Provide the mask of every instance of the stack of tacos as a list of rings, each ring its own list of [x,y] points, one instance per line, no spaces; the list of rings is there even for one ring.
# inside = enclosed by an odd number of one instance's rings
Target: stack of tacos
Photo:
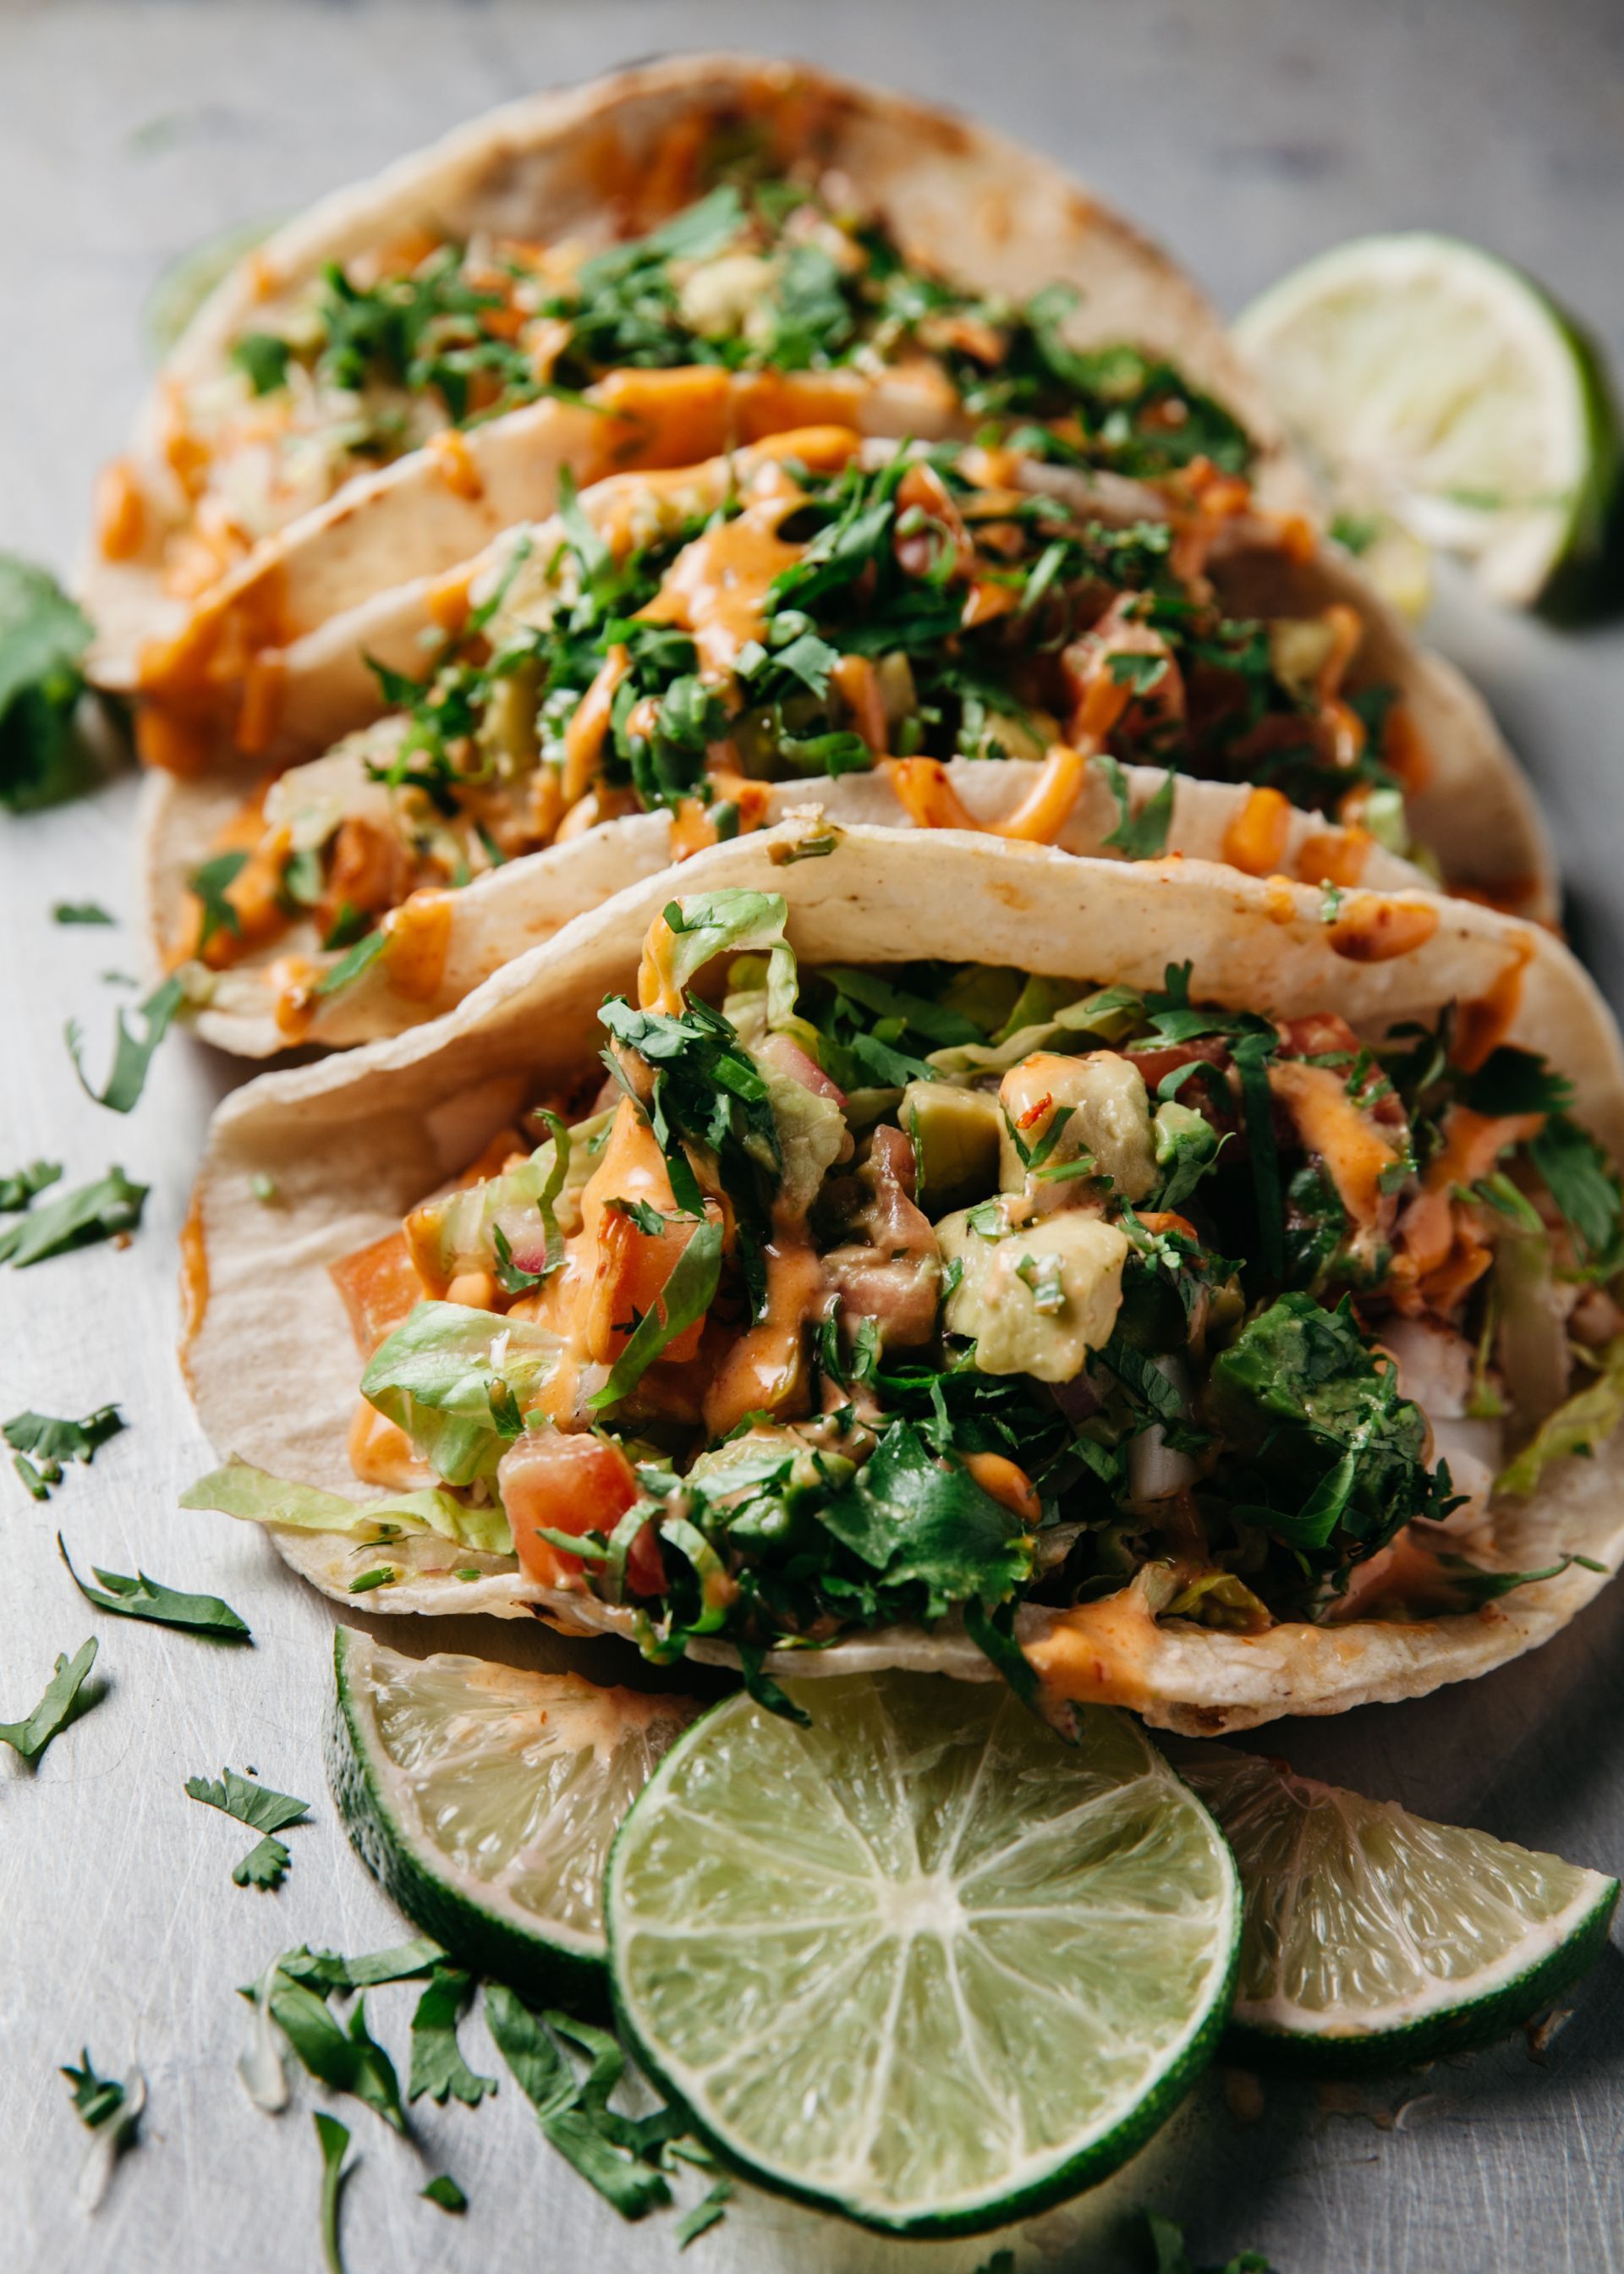
[[[171,357],[130,456],[109,474],[95,573],[102,678],[133,696],[150,780],[145,859],[153,943],[207,1039],[252,1058],[309,1043],[333,1053],[256,1078],[219,1109],[185,1240],[186,1378],[222,1465],[190,1501],[261,1523],[292,1566],[342,1602],[364,1572],[371,1611],[528,1618],[733,1666],[769,1701],[774,1676],[906,1667],[1009,1683],[1056,1721],[1101,1701],[1194,1735],[1417,1694],[1523,1652],[1574,1615],[1624,1551],[1616,1424],[1624,1410],[1624,1056],[1605,1008],[1553,928],[1558,892],[1536,804],[1484,707],[1316,527],[1312,497],[1199,296],[1129,227],[1047,163],[959,121],[794,67],[707,56],[516,105],[280,231],[219,287]]]
[[[208,1039],[253,1058],[303,1043],[364,1049],[254,1083],[221,1109],[188,1241],[188,1379],[228,1468],[211,1490],[341,1593],[356,1540],[398,1530],[399,1569],[373,1607],[535,1611],[672,1649],[1026,1669],[1192,1729],[1411,1691],[1506,1656],[1569,1615],[1612,1553],[1608,1458],[1580,1466],[1617,1397],[1619,1054],[1605,1011],[1551,931],[1556,890],[1538,809],[1485,711],[1324,538],[1266,409],[1197,294],[1130,228],[1047,163],[960,122],[793,67],[706,56],[515,105],[279,231],[219,286],[169,358],[130,456],[111,472],[97,569],[102,676],[132,692],[152,774],[146,862],[154,942]],[[866,1570],[856,1533],[905,1513],[967,1530],[957,1582]]]

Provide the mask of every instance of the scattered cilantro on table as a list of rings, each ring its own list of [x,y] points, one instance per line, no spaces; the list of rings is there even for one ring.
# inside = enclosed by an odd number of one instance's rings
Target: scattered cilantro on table
[[[63,1561],[84,1597],[104,1612],[205,1634],[226,1640],[247,1639],[252,1632],[245,1622],[221,1599],[211,1595],[189,1593],[169,1587],[141,1572],[132,1577],[91,1567],[101,1587],[89,1586],[74,1570],[60,1532],[56,1540]]]
[[[102,1693],[85,1694],[85,1685],[97,1654],[98,1642],[91,1637],[71,1660],[59,1653],[53,1676],[35,1707],[20,1721],[0,1724],[0,1739],[10,1744],[24,1761],[33,1764],[71,1721],[91,1709]]]
[[[237,1886],[272,1889],[280,1886],[290,1864],[290,1850],[274,1834],[308,1818],[308,1803],[259,1784],[227,1768],[220,1780],[188,1779],[184,1788],[189,1796],[225,1813],[265,1835],[233,1869],[232,1879]]]

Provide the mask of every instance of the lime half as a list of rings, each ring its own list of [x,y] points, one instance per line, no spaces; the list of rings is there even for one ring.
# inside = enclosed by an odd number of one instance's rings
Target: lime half
[[[1620,463],[1617,418],[1600,363],[1589,341],[1538,286],[1510,265],[1462,241],[1414,232],[1361,238],[1321,255],[1283,279],[1242,313],[1234,333],[1344,516],[1392,514],[1424,543],[1467,555],[1493,595],[1529,605],[1599,565]]]
[[[1442,1826],[1291,1773],[1281,1764],[1215,1745],[1173,1748],[1179,1769],[1216,1815],[1235,1850],[1244,1891],[1244,1925],[1232,2037],[1261,2063],[1332,2074],[1393,2068],[1487,2044],[1523,2024],[1592,1963],[1603,1946],[1620,1888],[1617,1880],[1468,1829]]]
[[[1026,2214],[1104,2178],[1162,2122],[1209,2057],[1227,2012],[1240,1915],[1236,1869],[1210,1818],[1130,1719],[1100,1707],[1079,1714],[1080,1742],[1069,1747],[999,1687],[894,1672],[877,1677],[825,1677],[793,1687],[813,1721],[801,1728],[738,1694],[715,1707],[674,1744],[629,1812],[611,1857],[605,1901],[617,2011],[643,2063],[685,2104],[717,2152],[758,2182],[887,2231],[913,2234],[971,2233]]]
[[[476,1969],[552,1998],[603,1986],[602,1877],[611,1843],[624,1812],[665,1749],[699,1709],[690,1701],[598,1687],[573,1675],[540,1675],[456,1654],[412,1660],[341,1625],[335,1638],[336,1706],[328,1734],[332,1788],[353,1843],[386,1890],[416,1924]]]

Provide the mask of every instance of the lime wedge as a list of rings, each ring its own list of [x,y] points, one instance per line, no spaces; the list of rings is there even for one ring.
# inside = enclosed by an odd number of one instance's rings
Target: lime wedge
[[[1618,420],[1601,365],[1588,340],[1537,285],[1507,263],[1456,239],[1418,232],[1361,238],[1320,256],[1280,282],[1241,314],[1234,335],[1267,383],[1287,425],[1321,473],[1342,514],[1393,515],[1424,543],[1466,555],[1495,597],[1526,606],[1600,567],[1620,465]]]
[[[1240,1909],[1234,1863],[1209,1817],[1131,1719],[1099,1707],[1079,1714],[1080,1742],[1069,1747],[998,1686],[894,1672],[788,1685],[813,1721],[802,1728],[737,1694],[678,1739],[631,1809],[611,1856],[605,1905],[617,2011],[639,2058],[683,2102],[717,2152],[760,2183],[885,2231],[918,2235],[975,2232],[1026,2214],[1104,2178],[1162,2122],[1209,2057],[1227,2011]]]
[[[1172,1747],[1177,1767],[1216,1815],[1234,1849],[1244,1889],[1244,1929],[1231,2041],[1261,2063],[1327,2074],[1389,2069],[1487,2044],[1523,2024],[1592,1963],[1602,1947],[1619,1892],[1619,1881],[1470,1829],[1441,1826],[1291,1773],[1282,1764],[1215,1745]]]
[[[353,1844],[386,1890],[416,1924],[476,1969],[554,1999],[603,1988],[602,1872],[617,1826],[662,1753],[699,1709],[690,1701],[598,1687],[574,1675],[540,1675],[456,1654],[412,1660],[341,1625],[335,1636],[336,1706],[328,1734],[329,1779]]]

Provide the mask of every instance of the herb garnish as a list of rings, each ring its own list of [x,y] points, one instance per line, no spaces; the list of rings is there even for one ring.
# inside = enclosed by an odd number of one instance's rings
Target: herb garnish
[[[0,554],[0,805],[33,808],[73,794],[82,786],[82,760],[74,731],[74,715],[85,685],[79,664],[94,632],[89,620],[45,569],[11,555]]]
[[[344,2274],[338,2225],[340,2192],[348,2172],[344,2161],[351,2135],[348,2127],[338,2120],[319,2112],[312,2116],[322,2157],[323,2174],[320,2203],[320,2224],[324,2252],[328,2274]]]
[[[63,1462],[71,1458],[88,1465],[99,1447],[126,1427],[117,1405],[107,1405],[80,1421],[42,1416],[29,1410],[0,1426],[0,1434],[13,1449],[15,1470],[34,1498],[40,1501],[49,1500],[50,1488],[63,1480]]]
[[[69,1020],[64,1032],[81,1086],[96,1103],[122,1114],[131,1111],[143,1092],[152,1058],[186,999],[185,984],[178,972],[165,979],[135,1010],[145,1025],[139,1036],[127,1024],[123,1008],[116,1012],[116,1044],[112,1066],[104,1088],[98,1092],[86,1078],[82,1059],[82,1032],[77,1020]]]
[[[447,1962],[437,1962],[416,2007],[411,2023],[411,2062],[407,2097],[411,2102],[426,2093],[442,2106],[449,2096],[471,2107],[497,2089],[496,2080],[473,2072],[462,2058],[456,2027],[470,2002],[473,1978],[466,1970]]]
[[[190,1593],[172,1589],[140,1572],[133,1577],[91,1567],[101,1587],[88,1586],[74,1569],[59,1532],[56,1539],[62,1558],[83,1596],[105,1612],[198,1632],[222,1640],[247,1639],[251,1629],[223,1600],[212,1595]]]
[[[259,1784],[227,1768],[219,1781],[195,1777],[187,1780],[184,1788],[191,1797],[223,1812],[265,1835],[233,1869],[232,1879],[237,1886],[272,1889],[279,1888],[292,1860],[288,1847],[273,1834],[308,1818],[309,1803]]]
[[[148,1187],[132,1183],[114,1166],[104,1177],[58,1197],[0,1232],[0,1261],[21,1269],[101,1240],[122,1239],[139,1225]]]
[[[62,925],[98,926],[113,926],[117,921],[101,904],[94,901],[74,902],[57,901],[51,906],[52,921]]]
[[[81,1695],[97,1653],[98,1644],[94,1637],[86,1641],[71,1660],[59,1653],[53,1675],[39,1702],[20,1722],[0,1723],[0,1739],[10,1744],[23,1760],[34,1764],[51,1741],[74,1719],[97,1704],[102,1691]]]

